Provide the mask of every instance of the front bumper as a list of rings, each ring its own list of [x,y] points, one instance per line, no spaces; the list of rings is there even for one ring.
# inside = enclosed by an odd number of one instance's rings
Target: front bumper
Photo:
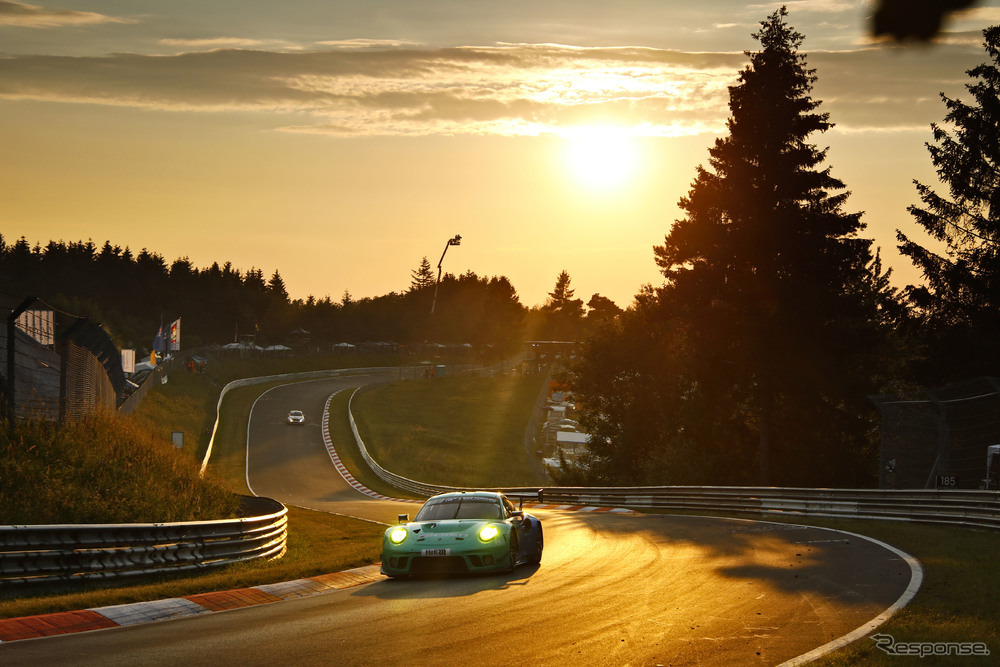
[[[404,576],[428,574],[471,574],[504,571],[510,568],[510,557],[506,541],[502,539],[498,544],[489,546],[479,545],[476,549],[465,550],[449,547],[446,555],[426,555],[427,549],[411,549],[405,548],[383,549],[381,567],[382,574],[389,576]]]

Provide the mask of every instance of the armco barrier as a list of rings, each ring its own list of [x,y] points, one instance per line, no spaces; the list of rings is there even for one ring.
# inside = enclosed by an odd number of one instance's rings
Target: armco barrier
[[[702,487],[554,487],[539,489],[539,501],[548,504],[576,504],[688,511],[715,511],[746,512],[772,516],[793,515],[841,518],[893,520],[958,525],[981,528],[1000,529],[1000,491],[828,489],[765,487]]]
[[[1000,529],[1000,491],[829,489],[770,487],[659,486],[655,487],[546,487],[539,489],[521,487],[504,489],[510,496],[535,499],[542,504],[672,510],[690,512],[724,512],[751,513],[769,516],[816,516],[834,518],[877,519],[958,525],[977,528]],[[371,457],[358,431],[351,409],[353,394],[348,405],[348,415],[357,445],[364,460],[378,477],[391,486],[427,498],[437,493],[470,489],[428,484],[409,479],[386,470]],[[379,385],[375,383],[356,390],[354,394]]]
[[[243,518],[211,521],[143,524],[0,526],[0,587],[22,586],[38,583],[70,582],[202,569],[260,558],[276,558],[284,554],[287,541],[287,510],[281,503],[268,498],[242,497],[243,512],[253,515]]]

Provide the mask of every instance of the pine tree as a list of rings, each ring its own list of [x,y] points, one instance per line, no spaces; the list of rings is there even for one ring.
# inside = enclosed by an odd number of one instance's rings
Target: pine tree
[[[695,376],[701,386],[717,386],[727,393],[726,400],[738,408],[732,418],[747,420],[744,427],[757,433],[759,482],[771,483],[773,467],[785,481],[806,482],[811,475],[835,470],[858,453],[843,448],[863,449],[864,423],[856,420],[849,428],[839,421],[848,403],[862,403],[872,376],[860,357],[857,343],[880,341],[878,300],[871,293],[882,277],[871,275],[875,264],[870,241],[856,236],[864,227],[860,214],[842,211],[848,194],[824,163],[827,151],[809,142],[810,135],[832,128],[828,114],[816,111],[821,103],[810,96],[816,76],[799,49],[804,37],[786,24],[784,6],[769,17],[754,36],[761,46],[730,91],[729,135],[717,140],[710,152],[711,171],[700,168],[688,196],[679,203],[688,216],[674,224],[663,245],[655,248],[656,260],[667,281],[662,297],[677,303],[691,329],[698,332]],[[820,423],[854,442],[837,442],[838,435],[815,432]],[[890,300],[888,291],[879,298]]]
[[[933,142],[926,145],[941,182],[948,186],[948,196],[940,195],[929,186],[914,181],[923,206],[910,206],[909,211],[928,234],[947,250],[942,254],[926,248],[897,230],[899,248],[923,274],[927,285],[908,288],[909,299],[922,313],[931,342],[930,357],[936,364],[928,379],[932,382],[952,381],[975,374],[1000,372],[1000,355],[995,344],[1000,332],[1000,25],[984,30],[984,47],[991,60],[967,72],[976,81],[966,86],[973,99],[972,104],[941,95],[948,111],[944,127],[932,124]]]
[[[890,339],[886,324],[894,299],[869,240],[856,237],[864,226],[858,213],[846,213],[844,184],[822,166],[827,154],[808,138],[832,127],[827,114],[818,112],[819,102],[810,96],[816,76],[798,50],[804,37],[785,23],[785,7],[765,19],[755,37],[761,46],[730,90],[729,136],[719,138],[709,152],[709,168],[699,167],[688,195],[678,203],[687,216],[677,220],[653,254],[666,280],[662,288],[644,291],[616,327],[607,329],[583,353],[604,369],[602,377],[589,376],[585,368],[574,371],[588,391],[577,392],[589,413],[584,420],[600,434],[604,469],[621,469],[630,481],[685,483],[759,483],[812,484],[855,483],[876,470],[865,466],[874,416],[865,395],[876,393]],[[645,480],[639,464],[624,459],[644,457]],[[608,414],[618,422],[602,423]]]
[[[575,340],[581,335],[584,312],[584,307],[581,299],[574,299],[575,290],[570,288],[571,278],[567,271],[563,270],[557,278],[553,291],[549,293],[547,301],[541,310],[546,314],[545,331],[546,337],[556,340]]]
[[[417,270],[411,271],[411,281],[410,290],[411,292],[420,290],[424,288],[434,286],[436,280],[431,266],[427,257],[424,255]]]
[[[557,278],[553,291],[548,294],[548,300],[545,307],[550,310],[556,311],[564,309],[571,301],[576,291],[569,287],[571,279],[567,271],[563,270]]]
[[[275,270],[267,285],[267,290],[281,303],[287,303],[289,298],[285,284],[278,270]]]

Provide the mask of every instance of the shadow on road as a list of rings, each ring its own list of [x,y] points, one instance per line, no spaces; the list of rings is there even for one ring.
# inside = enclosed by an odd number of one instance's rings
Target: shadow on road
[[[603,535],[620,535],[622,539],[638,537],[652,543],[665,543],[674,547],[667,553],[686,553],[697,558],[699,553],[712,566],[715,574],[738,581],[766,582],[773,590],[794,593],[810,593],[852,604],[891,605],[909,584],[911,573],[909,564],[897,555],[872,541],[825,528],[737,519],[675,515],[603,516],[589,517],[582,514],[564,516],[563,521],[595,522]]]
[[[358,597],[374,597],[387,600],[452,598],[472,596],[485,591],[503,590],[528,585],[532,576],[539,570],[540,564],[519,566],[514,572],[484,575],[452,575],[448,576],[440,575],[413,577],[402,579],[387,579],[358,589],[351,594]]]

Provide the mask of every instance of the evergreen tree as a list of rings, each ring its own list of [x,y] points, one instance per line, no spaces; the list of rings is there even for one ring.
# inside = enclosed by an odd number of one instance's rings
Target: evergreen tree
[[[275,270],[267,285],[267,290],[281,303],[287,303],[289,298],[285,284],[278,270]]]
[[[560,311],[572,306],[575,291],[569,287],[571,279],[567,271],[564,270],[559,273],[553,292],[548,293],[548,299],[545,307],[552,311]]]
[[[638,345],[627,352],[643,361],[618,360],[608,368],[617,375],[588,383],[598,391],[621,384],[621,377],[644,389],[631,399],[644,407],[618,410],[634,419],[661,419],[659,452],[648,455],[650,465],[669,465],[669,459],[699,463],[699,476],[708,468],[724,481],[797,484],[858,483],[870,452],[871,409],[865,395],[877,392],[890,338],[887,324],[894,297],[871,250],[871,241],[855,236],[864,226],[858,213],[844,213],[844,184],[821,166],[827,153],[809,142],[809,136],[833,126],[810,94],[816,77],[798,50],[804,37],[786,24],[787,9],[780,8],[764,21],[754,37],[761,45],[730,91],[729,133],[710,148],[709,169],[700,167],[688,195],[679,204],[687,217],[677,220],[654,256],[667,282],[660,289],[646,293],[625,324],[632,338],[604,337],[603,345]],[[618,432],[650,433],[622,421]],[[631,448],[620,442],[606,445],[624,453]]]
[[[581,336],[584,313],[584,307],[581,299],[574,299],[575,290],[570,287],[571,279],[567,271],[563,270],[558,276],[553,291],[549,293],[547,301],[541,310],[546,315],[543,333],[544,337],[554,340],[576,340]]]
[[[931,345],[928,356],[933,364],[926,379],[932,383],[948,382],[981,373],[1000,374],[1000,354],[995,343],[1000,333],[1000,25],[984,29],[984,47],[991,60],[966,72],[976,81],[966,86],[973,99],[971,104],[941,95],[948,112],[945,118],[946,128],[933,123],[933,142],[926,145],[941,182],[948,187],[948,195],[940,195],[929,186],[914,181],[923,206],[910,206],[909,211],[928,234],[947,250],[943,254],[927,248],[898,231],[899,248],[923,274],[927,285],[909,288],[907,294],[922,316]]]
[[[411,279],[410,292],[417,291],[427,287],[433,287],[436,281],[432,268],[427,257],[424,255],[417,270],[411,271]]]

